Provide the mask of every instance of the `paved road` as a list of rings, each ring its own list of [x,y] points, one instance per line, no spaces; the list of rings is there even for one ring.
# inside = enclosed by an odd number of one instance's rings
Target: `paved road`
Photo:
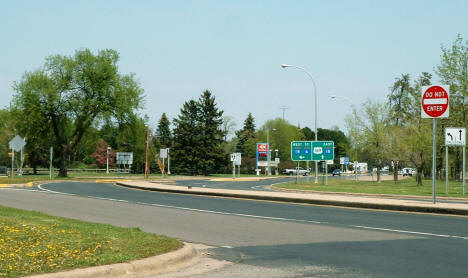
[[[270,189],[264,187],[273,184],[287,182],[292,182],[296,180],[296,176],[281,176],[281,177],[269,179],[265,179],[257,181],[245,181],[245,180],[237,182],[235,181],[214,181],[211,179],[198,179],[194,180],[188,179],[172,180],[173,185],[185,186],[200,187],[211,188],[228,189],[251,190],[270,191]],[[297,178],[299,181],[314,180],[314,176],[298,176]],[[341,178],[346,179],[349,177],[329,176],[328,179],[336,179]],[[319,179],[319,183],[323,183],[323,175]]]
[[[468,248],[468,218],[459,217],[388,212],[241,200],[149,192],[118,187],[108,184],[84,183],[57,183],[41,186],[46,192],[6,189],[0,190],[0,204],[9,206],[42,211],[50,214],[124,226],[138,226],[147,231],[175,236],[184,240],[218,246],[213,252],[215,257],[232,261],[237,263],[218,272],[203,275],[199,277],[465,277],[467,272],[466,265],[466,256]],[[52,194],[50,192],[61,192],[75,195]]]

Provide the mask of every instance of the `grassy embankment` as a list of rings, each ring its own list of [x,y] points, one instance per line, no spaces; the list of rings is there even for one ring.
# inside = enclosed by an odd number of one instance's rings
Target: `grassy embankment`
[[[393,180],[385,181],[378,183],[374,181],[356,181],[352,179],[328,179],[328,185],[325,185],[321,178],[318,184],[315,184],[312,177],[308,182],[301,178],[298,183],[292,182],[275,185],[278,187],[287,189],[310,190],[315,191],[338,192],[358,193],[377,194],[411,195],[422,196],[432,196],[432,180],[423,180],[423,186],[418,186],[414,177],[400,180],[396,183]],[[462,182],[456,181],[449,181],[449,195],[445,194],[446,190],[445,181],[438,180],[436,183],[436,194],[439,196],[462,197],[468,197],[468,194],[462,195]],[[468,181],[465,185],[468,193]]]
[[[183,244],[175,239],[143,232],[138,228],[121,228],[109,225],[85,222],[46,215],[41,213],[8,208],[0,206],[0,277],[19,277],[27,275],[60,271],[75,268],[102,265],[123,262],[147,257],[163,253],[180,248]]]

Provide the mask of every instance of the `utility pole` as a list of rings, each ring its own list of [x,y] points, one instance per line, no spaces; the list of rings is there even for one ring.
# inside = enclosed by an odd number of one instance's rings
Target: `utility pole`
[[[280,106],[282,107],[278,107],[282,110],[282,118],[284,121],[285,117],[285,110],[290,109],[286,106]]]
[[[150,133],[149,126],[147,126],[146,143],[146,151],[145,168],[145,178],[147,179],[149,176],[149,151],[150,137]]]

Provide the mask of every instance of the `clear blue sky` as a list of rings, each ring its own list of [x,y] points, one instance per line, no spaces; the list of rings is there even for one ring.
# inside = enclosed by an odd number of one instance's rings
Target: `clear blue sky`
[[[21,79],[23,72],[36,69],[43,65],[45,57],[54,54],[71,55],[79,48],[89,48],[94,51],[109,48],[117,50],[121,54],[120,69],[122,73],[134,72],[146,94],[145,108],[142,112],[150,117],[153,127],[164,111],[172,119],[177,116],[183,103],[192,98],[198,98],[205,89],[212,90],[225,114],[234,118],[240,129],[248,112],[252,112],[259,128],[266,120],[282,116],[281,106],[287,106],[286,119],[292,123],[313,128],[314,122],[313,86],[306,74],[295,69],[281,69],[280,64],[284,63],[303,66],[312,73],[318,88],[318,127],[329,128],[336,125],[344,129],[344,117],[352,111],[344,100],[331,101],[330,94],[347,96],[358,106],[367,98],[384,101],[395,78],[405,72],[414,77],[423,71],[431,72],[440,61],[441,45],[450,46],[458,33],[468,40],[468,1],[51,1],[39,1],[3,1],[0,10],[0,107],[8,106],[13,96],[12,83]],[[434,83],[439,81],[435,75]]]

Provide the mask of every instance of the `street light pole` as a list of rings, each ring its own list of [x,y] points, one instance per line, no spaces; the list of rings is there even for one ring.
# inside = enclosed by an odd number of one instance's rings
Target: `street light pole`
[[[150,134],[149,126],[147,127],[146,138],[146,149],[145,166],[145,178],[147,179],[149,176],[149,158]]]
[[[311,74],[304,68],[299,66],[284,64],[282,64],[281,67],[284,68],[290,67],[302,70],[303,71],[309,76],[313,84],[314,89],[315,103],[315,141],[319,141],[317,139],[317,91],[315,82]],[[319,162],[315,161],[315,182],[317,185],[318,181],[318,163]]]
[[[336,100],[337,98],[341,98],[347,101],[350,105],[354,113],[355,108],[353,103],[350,98],[346,97],[347,96],[330,95],[330,96],[332,100]],[[355,166],[354,168],[355,175],[355,179],[357,182],[357,170]],[[356,156],[355,161],[357,161],[357,148],[356,151]]]

